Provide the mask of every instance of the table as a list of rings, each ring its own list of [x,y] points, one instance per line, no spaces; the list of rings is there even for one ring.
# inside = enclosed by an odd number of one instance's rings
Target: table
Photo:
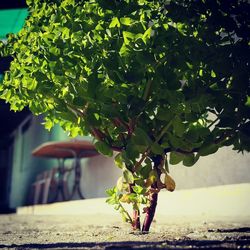
[[[59,163],[59,182],[57,190],[55,199],[57,199],[61,192],[63,200],[67,199],[65,195],[63,184],[63,180],[65,171],[65,167],[64,165],[65,159],[75,159],[74,166],[75,175],[72,193],[71,193],[69,198],[71,199],[75,194],[77,192],[80,198],[84,199],[80,186],[81,174],[81,166],[80,162],[81,158],[89,157],[93,157],[99,155],[94,146],[92,142],[84,140],[70,140],[68,141],[53,141],[41,144],[41,145],[32,151],[32,155],[38,157],[57,158]]]

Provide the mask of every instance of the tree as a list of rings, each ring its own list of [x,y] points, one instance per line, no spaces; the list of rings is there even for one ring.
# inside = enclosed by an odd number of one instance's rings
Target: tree
[[[164,188],[170,191],[174,190],[175,184],[169,173],[169,166],[182,162],[183,166],[192,167],[199,158],[216,152],[220,147],[233,145],[233,149],[241,152],[250,150],[250,132],[249,39],[249,6],[247,1],[234,0],[230,1],[194,0],[158,1],[136,0],[96,0],[78,1],[74,0],[48,1],[28,0],[30,14],[23,29],[16,35],[9,35],[7,44],[1,45],[3,55],[11,55],[13,59],[9,70],[4,77],[4,83],[1,87],[1,97],[11,104],[12,110],[20,110],[27,105],[33,113],[45,115],[45,128],[50,129],[54,124],[58,123],[73,136],[80,134],[91,134],[96,140],[95,145],[98,151],[110,157],[116,151],[115,162],[124,174],[118,181],[116,187],[107,191],[109,197],[107,201],[122,213],[124,220],[130,222],[134,229],[148,231],[154,216],[159,191]],[[132,217],[125,209],[123,203],[130,203],[134,210]],[[139,224],[143,205],[145,216],[143,224]]]

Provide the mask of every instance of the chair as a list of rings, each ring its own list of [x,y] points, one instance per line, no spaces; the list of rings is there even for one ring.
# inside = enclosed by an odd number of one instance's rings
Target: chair
[[[33,195],[32,199],[32,203],[33,205],[38,204],[45,204],[49,203],[54,202],[58,199],[59,194],[59,184],[62,189],[63,195],[62,193],[62,198],[63,200],[67,200],[69,196],[68,183],[68,176],[70,172],[73,169],[65,169],[62,174],[59,167],[56,167],[49,170],[47,170],[37,175],[36,180],[32,185]],[[52,194],[55,196],[51,199]],[[62,177],[59,175],[61,174],[63,175]]]

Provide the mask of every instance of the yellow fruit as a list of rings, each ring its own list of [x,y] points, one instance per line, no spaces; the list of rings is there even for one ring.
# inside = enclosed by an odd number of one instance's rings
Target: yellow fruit
[[[165,181],[166,189],[171,192],[172,192],[174,191],[176,186],[175,182],[171,176],[167,174],[165,176]]]

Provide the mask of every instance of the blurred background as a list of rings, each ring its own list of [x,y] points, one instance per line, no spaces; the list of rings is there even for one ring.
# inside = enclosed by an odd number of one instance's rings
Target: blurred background
[[[63,130],[59,127],[55,127],[49,132],[42,127],[43,117],[36,117],[32,115],[28,109],[15,113],[9,110],[9,105],[0,99],[0,115],[1,119],[0,126],[0,213],[8,213],[15,212],[18,207],[51,202],[62,201],[64,197],[59,197],[55,200],[51,199],[56,191],[54,184],[58,181],[59,172],[50,170],[55,169],[59,164],[56,158],[52,159],[36,157],[32,156],[32,151],[42,144],[47,142],[56,141],[64,141],[71,140]],[[250,184],[250,154],[239,154],[230,148],[222,148],[214,155],[201,158],[197,164],[190,168],[181,165],[171,166],[170,172],[177,184],[177,190],[195,189],[220,186],[224,185]],[[108,158],[98,155],[94,157],[81,159],[81,167],[82,173],[80,177],[80,187],[83,195],[86,199],[93,198],[105,197],[105,190],[113,186],[121,174],[120,170],[114,166],[112,158]],[[22,27],[28,14],[27,7],[25,1],[19,0],[17,1],[9,0],[0,2],[0,40],[5,41],[7,33],[17,33]],[[0,84],[1,84],[4,72],[9,69],[11,59],[6,57],[0,59]],[[74,171],[70,171],[66,178],[66,184],[71,190],[74,183]],[[74,164],[74,160],[66,160],[64,165],[66,169],[70,169]],[[91,137],[78,137],[77,140],[91,141]],[[49,193],[44,200],[45,184],[46,182]],[[69,199],[81,199],[76,194]],[[243,186],[249,190],[249,185]],[[195,198],[202,196],[202,191],[199,195]],[[243,199],[250,199],[242,195]]]

